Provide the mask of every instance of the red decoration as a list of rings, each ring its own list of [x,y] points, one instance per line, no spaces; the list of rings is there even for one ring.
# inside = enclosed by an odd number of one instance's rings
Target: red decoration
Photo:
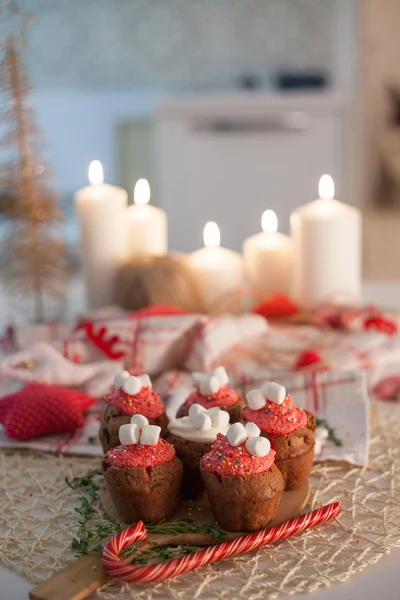
[[[170,305],[163,305],[154,305],[137,310],[132,312],[128,314],[128,318],[138,318],[156,316],[171,316],[188,314],[188,312],[178,307]]]
[[[300,352],[295,362],[294,366],[294,370],[299,370],[318,363],[322,363],[322,358],[320,354],[317,350],[305,350],[307,351]]]
[[[105,325],[100,325],[93,322],[84,322],[76,327],[76,330],[83,330],[85,333],[88,340],[90,341],[110,359],[113,360],[118,360],[124,356],[124,352],[116,350],[115,347],[120,341],[119,337],[115,335],[107,338],[108,330]]]
[[[25,440],[50,434],[74,431],[84,425],[84,413],[94,403],[94,398],[84,393],[71,389],[36,383],[32,383],[16,393],[6,396],[0,400],[0,422],[4,425],[8,438],[20,440]]]
[[[271,296],[253,308],[253,313],[258,314],[268,319],[276,319],[293,316],[299,312],[299,308],[298,305],[284,294],[276,294]]]
[[[131,583],[146,583],[160,581],[180,575],[206,565],[251,551],[302,532],[312,527],[320,525],[339,515],[342,508],[341,503],[334,502],[273,527],[218,544],[180,558],[157,564],[145,566],[128,565],[120,560],[119,554],[131,544],[148,539],[146,529],[142,521],[141,521],[116,534],[105,544],[102,555],[102,562],[105,569],[112,577]]]
[[[377,314],[366,318],[364,322],[364,330],[373,330],[390,335],[394,335],[398,333],[398,326],[397,322],[382,315],[383,314]]]

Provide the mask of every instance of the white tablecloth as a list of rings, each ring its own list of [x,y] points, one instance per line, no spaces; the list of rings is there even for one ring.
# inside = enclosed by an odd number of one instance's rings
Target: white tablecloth
[[[393,551],[374,565],[365,570],[360,575],[352,577],[348,582],[319,590],[312,594],[288,596],[286,600],[345,600],[391,600],[399,600],[399,580],[400,548]],[[0,600],[27,600],[29,591],[34,586],[18,574],[7,569],[0,564]],[[364,285],[363,301],[368,303],[372,302],[390,307],[400,307],[400,284],[388,283],[369,282]],[[0,296],[0,309],[2,301]],[[81,292],[78,297],[82,298]]]

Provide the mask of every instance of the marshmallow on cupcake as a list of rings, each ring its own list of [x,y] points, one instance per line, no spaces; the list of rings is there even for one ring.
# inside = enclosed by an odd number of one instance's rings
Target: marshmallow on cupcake
[[[179,417],[187,416],[190,407],[194,404],[199,404],[206,409],[215,408],[220,408],[229,412],[231,423],[241,420],[241,412],[243,405],[243,400],[229,385],[229,375],[224,367],[218,366],[209,374],[196,372],[192,374],[192,378],[194,390],[190,394],[180,408],[177,415]]]

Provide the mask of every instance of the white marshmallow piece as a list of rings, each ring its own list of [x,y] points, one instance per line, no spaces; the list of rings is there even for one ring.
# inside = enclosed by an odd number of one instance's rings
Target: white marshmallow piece
[[[230,445],[235,447],[240,445],[244,443],[247,439],[247,435],[244,427],[240,422],[236,422],[229,428],[226,435]]]
[[[279,405],[280,405],[284,402],[286,395],[286,391],[285,387],[275,382],[267,382],[261,387],[261,391],[268,400]]]
[[[199,386],[200,385],[200,381],[205,377],[205,374],[200,372],[193,372],[192,375],[192,379],[193,383],[195,386]]]
[[[266,399],[264,395],[260,389],[253,389],[255,390],[250,390],[246,395],[246,399],[250,408],[253,410],[258,410],[262,408],[266,405]]]
[[[123,424],[119,429],[119,437],[120,443],[125,445],[138,444],[140,437],[140,432],[138,426],[135,424]]]
[[[114,379],[114,383],[117,388],[120,388],[125,380],[130,377],[130,373],[128,371],[124,370],[123,370],[116,375]]]
[[[134,395],[139,393],[142,387],[141,383],[138,377],[132,376],[130,376],[124,380],[122,384],[122,388],[125,393],[130,395]]]
[[[214,375],[209,376],[204,376],[200,381],[199,389],[200,393],[204,396],[208,396],[214,394],[218,392],[221,386],[219,379]]]
[[[152,425],[146,425],[143,429],[140,435],[140,443],[143,445],[156,445],[158,442],[161,430],[160,426]]]
[[[212,375],[217,377],[221,385],[221,386],[226,385],[229,383],[229,377],[227,372],[225,368],[221,366],[220,366],[218,367],[217,367],[213,370]]]
[[[141,382],[141,386],[143,387],[147,387],[151,389],[152,389],[152,383],[150,378],[148,374],[142,374],[138,376],[139,381]]]
[[[260,436],[261,431],[260,429],[256,424],[252,422],[248,422],[245,426],[245,430],[248,438]]]
[[[263,437],[251,437],[247,439],[245,446],[249,453],[255,456],[261,457],[266,456],[269,452],[271,447],[270,443],[268,439]]]
[[[316,428],[315,433],[315,437],[319,439],[320,440],[324,440],[328,439],[329,435],[329,431],[324,427],[320,426]]]
[[[212,421],[209,415],[208,415],[204,412],[200,413],[193,418],[192,422],[195,429],[201,431],[208,431],[211,429],[212,425]]]
[[[149,423],[148,419],[144,416],[139,414],[136,414],[131,417],[130,424],[135,424],[138,428],[140,432],[144,427],[149,425]]]
[[[206,412],[206,409],[202,406],[199,404],[195,403],[190,406],[188,413],[189,416],[193,423],[193,420],[198,414]]]
[[[218,407],[214,407],[207,410],[207,414],[210,416],[212,423],[212,427],[217,428],[224,427],[229,424],[230,416],[228,412],[222,410]]]

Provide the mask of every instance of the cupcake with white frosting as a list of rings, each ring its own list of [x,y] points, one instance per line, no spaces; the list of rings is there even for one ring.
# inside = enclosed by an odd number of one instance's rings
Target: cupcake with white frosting
[[[176,454],[183,464],[183,473],[182,494],[189,499],[195,499],[201,496],[204,491],[204,487],[199,468],[202,457],[210,451],[213,444],[219,434],[225,435],[229,427],[229,413],[217,407],[207,409],[199,404],[191,404],[188,416],[170,420],[168,427],[169,432],[168,441],[175,449]]]

